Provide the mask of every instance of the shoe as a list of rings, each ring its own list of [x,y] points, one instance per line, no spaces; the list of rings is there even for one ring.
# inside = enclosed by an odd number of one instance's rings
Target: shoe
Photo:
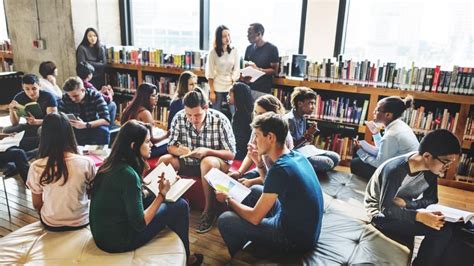
[[[196,231],[198,233],[205,233],[211,230],[214,223],[216,219],[216,217],[215,213],[211,213],[203,212],[201,215]]]
[[[5,177],[12,177],[18,174],[18,171],[15,165],[9,163],[9,165],[8,163],[4,169],[3,173]]]
[[[196,257],[196,261],[192,264],[189,265],[193,266],[200,266],[203,262],[203,254],[195,253],[194,256]]]

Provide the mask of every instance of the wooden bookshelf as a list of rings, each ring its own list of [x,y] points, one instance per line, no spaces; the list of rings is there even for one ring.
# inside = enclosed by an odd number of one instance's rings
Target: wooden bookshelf
[[[467,118],[469,114],[470,106],[474,104],[474,96],[457,95],[431,92],[422,92],[356,85],[351,85],[336,83],[329,83],[306,80],[299,80],[287,78],[274,78],[273,83],[275,87],[287,86],[288,87],[305,86],[313,89],[344,93],[361,94],[369,96],[369,104],[367,114],[369,117],[374,111],[379,98],[389,96],[397,96],[404,97],[411,94],[417,100],[423,100],[435,102],[460,104],[458,124],[454,133],[461,141],[463,138],[463,130],[465,127]],[[136,71],[138,83],[143,83],[143,71],[147,72],[174,75],[179,75],[185,70],[180,68],[162,67],[140,65],[124,64],[115,64],[109,64],[110,69],[117,69]],[[457,181],[455,177],[456,167],[451,167],[448,172],[445,178],[439,180],[441,185],[449,186],[471,191],[474,191],[474,184],[472,183]],[[364,140],[371,141],[371,134],[365,126],[359,126],[358,132],[364,134]],[[203,69],[190,69],[199,77],[204,78],[205,76]],[[468,149],[473,141],[462,141],[462,145],[463,149]]]

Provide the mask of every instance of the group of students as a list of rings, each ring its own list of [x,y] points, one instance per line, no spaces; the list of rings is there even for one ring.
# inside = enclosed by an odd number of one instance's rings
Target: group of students
[[[3,153],[24,151],[39,146],[37,159],[28,170],[21,167],[25,181],[32,192],[34,206],[40,213],[41,221],[46,229],[54,231],[75,230],[90,225],[97,247],[109,252],[125,252],[142,246],[153,238],[166,226],[175,231],[184,243],[189,264],[200,264],[204,257],[200,254],[191,254],[189,248],[189,205],[183,198],[174,203],[164,201],[170,188],[169,182],[160,178],[158,196],[144,188],[143,174],[148,168],[146,160],[152,156],[161,155],[159,162],[170,164],[181,176],[201,176],[206,203],[196,231],[202,233],[209,232],[217,218],[216,202],[225,203],[229,209],[218,217],[218,227],[231,255],[235,255],[248,241],[278,252],[304,252],[315,248],[320,234],[323,212],[323,196],[316,172],[332,169],[341,160],[336,153],[324,151],[308,158],[293,149],[311,143],[316,133],[314,126],[309,126],[305,118],[315,110],[316,94],[312,89],[301,87],[296,88],[291,96],[292,109],[287,114],[280,100],[264,91],[256,91],[251,87],[265,88],[259,85],[219,78],[219,73],[208,76],[211,86],[210,97],[196,86],[197,78],[193,73],[185,71],[179,77],[177,93],[170,106],[169,129],[165,136],[155,137],[150,125],[153,121],[152,112],[157,103],[157,88],[154,84],[142,83],[137,89],[135,96],[122,115],[120,131],[112,145],[111,152],[98,170],[90,159],[78,153],[77,145],[91,139],[109,142],[107,133],[111,119],[105,96],[114,96],[106,87],[100,91],[88,86],[91,75],[69,78],[63,85],[64,94],[60,101],[45,90],[39,90],[39,80],[29,73],[23,77],[23,90],[10,105],[10,118],[15,126],[19,122],[15,111],[18,105],[36,100],[43,110],[43,117],[27,117],[25,136],[18,148],[12,148]],[[385,135],[374,134],[374,139],[379,148],[379,155],[372,159],[360,149],[350,168],[356,173],[358,165],[371,165],[365,176],[371,177],[366,191],[365,204],[374,225],[384,233],[408,236],[426,234],[414,263],[441,262],[452,236],[452,227],[444,222],[441,213],[419,212],[415,211],[437,201],[437,176],[441,175],[456,161],[460,151],[459,140],[448,130],[436,130],[427,134],[419,144],[410,128],[399,119],[409,102],[394,96],[380,100],[373,117],[376,122],[385,125]],[[244,160],[239,169],[228,174],[252,189],[250,194],[241,204],[224,192],[214,191],[203,177],[214,167],[228,173],[231,163],[236,158]],[[259,51],[269,43],[263,41],[263,25],[257,23],[250,26],[248,34],[251,44],[245,53],[258,59],[263,53],[267,59],[273,53]],[[228,61],[233,58],[228,29],[220,26],[216,32],[215,54],[226,55]],[[226,99],[234,108],[231,121],[221,112],[210,107],[214,99]],[[229,85],[228,95],[221,95],[218,88]],[[170,138],[167,146],[155,147],[163,138]],[[275,66],[271,61],[267,69],[262,67],[271,79],[271,70]],[[55,81],[47,75],[44,79],[54,85]],[[73,114],[81,119],[72,119],[64,114]],[[85,40],[97,32],[85,33]],[[90,69],[85,63],[79,63],[78,70],[83,66]],[[429,249],[436,250],[436,255],[428,254]],[[87,190],[91,200],[89,210]],[[85,48],[86,57],[92,52]],[[252,163],[257,167],[250,171]],[[232,70],[231,77],[237,76]]]

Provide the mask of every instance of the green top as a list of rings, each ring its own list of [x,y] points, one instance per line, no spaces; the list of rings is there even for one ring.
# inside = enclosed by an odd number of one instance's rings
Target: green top
[[[120,163],[107,173],[101,174],[102,178],[101,183],[93,187],[90,209],[90,227],[97,246],[106,251],[111,252],[121,252],[128,251],[130,243],[134,235],[145,229],[146,225],[144,218],[144,210],[142,200],[141,185],[141,181],[140,177],[134,169],[129,165],[125,163]]]

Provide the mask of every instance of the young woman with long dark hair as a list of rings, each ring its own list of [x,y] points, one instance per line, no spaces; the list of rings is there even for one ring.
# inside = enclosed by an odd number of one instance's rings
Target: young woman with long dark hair
[[[77,63],[85,61],[93,65],[95,69],[94,75],[91,81],[95,88],[100,88],[104,85],[105,81],[105,75],[106,55],[105,46],[101,44],[98,33],[96,29],[90,27],[86,29],[82,40],[76,51],[76,59]]]
[[[92,186],[91,197],[90,217],[92,234],[98,247],[105,251],[115,253],[131,251],[144,245],[152,239],[163,229],[167,226],[179,236],[185,247],[188,260],[188,264],[201,264],[203,258],[201,254],[190,255],[189,244],[189,208],[187,202],[181,198],[174,203],[163,202],[170,187],[170,183],[162,178],[159,182],[159,192],[149,204],[143,202],[144,186],[142,174],[147,165],[145,160],[150,157],[151,141],[149,130],[149,126],[136,120],[130,120],[123,125],[112,147],[111,153],[100,168]]]
[[[40,214],[40,219],[45,228],[52,231],[62,231],[81,229],[89,224],[89,210],[87,193],[86,189],[96,174],[96,170],[95,165],[92,160],[84,156],[78,154],[76,141],[73,129],[66,116],[61,113],[52,113],[45,116],[43,121],[39,147],[38,159],[32,163],[28,175],[27,184],[32,193],[32,198],[34,207]]]

